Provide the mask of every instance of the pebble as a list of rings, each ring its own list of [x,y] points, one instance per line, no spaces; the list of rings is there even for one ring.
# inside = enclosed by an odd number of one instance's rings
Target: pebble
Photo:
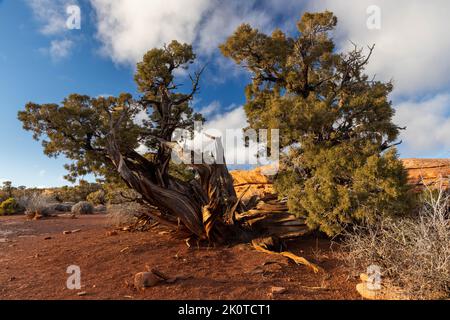
[[[271,293],[276,294],[283,294],[287,292],[287,289],[283,287],[272,287],[271,289]]]

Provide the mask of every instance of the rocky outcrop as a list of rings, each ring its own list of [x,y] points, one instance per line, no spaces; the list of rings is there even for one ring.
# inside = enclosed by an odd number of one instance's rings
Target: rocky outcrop
[[[442,181],[445,187],[449,188],[450,168],[450,159],[416,159],[402,159],[403,163],[408,172],[409,180],[408,178],[410,184],[419,187],[419,188],[424,186],[424,184],[429,185],[434,185],[438,184]]]
[[[244,194],[243,198],[244,200],[248,199],[254,195],[256,195],[261,198],[265,198],[266,196],[274,194],[273,181],[273,176],[265,174],[265,167],[261,167],[251,170],[240,170],[230,171],[234,181],[234,185],[237,195],[240,196]]]
[[[409,178],[408,180],[410,184],[418,188],[422,188],[424,184],[431,185],[436,185],[442,180],[444,187],[449,187],[450,169],[450,159],[402,159],[404,165],[408,173]],[[245,191],[244,199],[247,199],[254,195],[258,195],[262,198],[275,193],[273,186],[273,177],[264,173],[268,167],[260,167],[253,170],[236,170],[230,172],[234,180],[234,185],[238,196],[242,195]]]

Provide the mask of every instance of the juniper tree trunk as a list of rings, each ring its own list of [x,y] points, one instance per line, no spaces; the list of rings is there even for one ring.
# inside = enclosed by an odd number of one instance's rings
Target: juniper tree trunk
[[[120,151],[114,133],[108,136],[108,154],[117,171],[128,186],[138,192],[147,203],[158,208],[160,214],[155,218],[171,223],[180,223],[201,240],[208,240],[215,243],[224,243],[236,241],[247,241],[257,237],[275,237],[281,239],[296,237],[305,234],[307,230],[304,221],[295,217],[288,212],[286,205],[273,200],[266,203],[258,201],[248,207],[241,202],[234,189],[233,180],[224,161],[220,163],[206,164],[189,164],[197,174],[196,179],[186,182],[169,175],[162,164],[151,162],[133,150]],[[216,148],[222,148],[221,141],[217,140]]]

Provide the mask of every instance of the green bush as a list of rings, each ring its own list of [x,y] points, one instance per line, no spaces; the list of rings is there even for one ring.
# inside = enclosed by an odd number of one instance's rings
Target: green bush
[[[105,191],[103,190],[99,190],[89,194],[86,199],[89,202],[95,205],[104,205],[106,204],[106,200]]]
[[[303,178],[298,174],[299,169],[295,165],[281,173],[275,185],[278,192],[283,196],[288,197],[288,204],[291,212],[306,218],[306,222],[311,229],[318,229],[330,236],[336,236],[348,226],[360,223],[374,224],[378,217],[399,216],[411,210],[412,200],[406,183],[407,175],[393,148],[389,151],[382,155],[368,155],[350,145],[346,149],[337,147],[327,149],[310,147],[303,155],[301,168],[313,172],[311,176]]]
[[[0,205],[0,215],[11,215],[15,214],[19,212],[19,206],[17,202],[14,198],[8,198],[7,200],[3,201]]]

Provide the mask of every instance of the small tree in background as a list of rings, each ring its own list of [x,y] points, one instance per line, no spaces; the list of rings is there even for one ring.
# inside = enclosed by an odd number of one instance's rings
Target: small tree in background
[[[12,197],[12,193],[13,189],[12,182],[10,181],[4,181],[3,184],[2,189],[5,193],[8,198],[10,198]]]
[[[388,97],[393,85],[368,78],[364,71],[374,47],[370,47],[367,57],[356,47],[347,54],[336,53],[331,34],[337,23],[337,18],[330,12],[317,13],[305,13],[297,25],[299,33],[296,37],[290,37],[277,29],[269,36],[246,24],[241,25],[235,32],[220,48],[223,54],[246,68],[252,74],[252,82],[247,87],[245,109],[250,126],[255,129],[280,129],[280,147],[288,150],[282,160],[280,173],[276,182],[276,188],[281,196],[287,196],[290,210],[306,218],[310,228],[317,228],[331,236],[340,232],[344,225],[364,221],[374,221],[375,216],[400,214],[408,208],[406,174],[394,147],[400,129],[392,121],[394,110]]]

